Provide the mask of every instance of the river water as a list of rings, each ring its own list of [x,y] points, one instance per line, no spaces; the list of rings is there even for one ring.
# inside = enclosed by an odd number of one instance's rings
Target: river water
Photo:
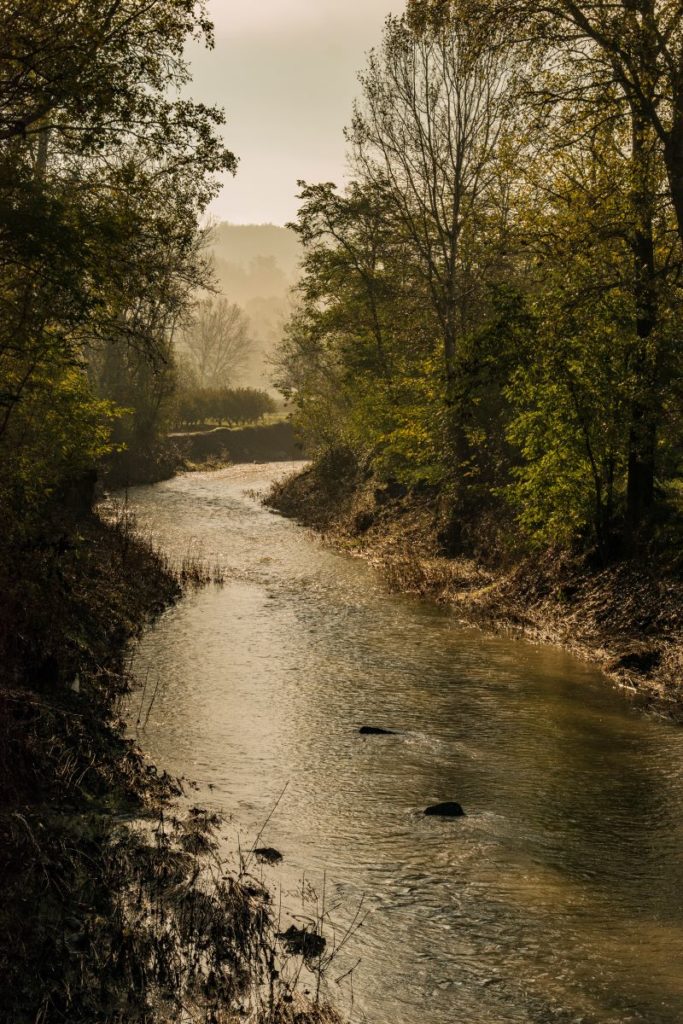
[[[340,1010],[353,1020],[385,1024],[540,1024],[551,1022],[678,1024],[683,1020],[683,730],[640,716],[590,668],[562,652],[476,631],[459,624],[448,610],[389,593],[371,567],[359,560],[331,552],[303,528],[263,508],[255,494],[293,466],[242,466],[135,489],[129,497],[140,523],[174,559],[193,549],[224,569],[226,582],[191,594],[146,633],[135,655],[135,671],[156,696],[140,743],[161,768],[197,780],[192,799],[233,816],[227,844],[248,850],[277,802],[259,842],[280,849],[285,859],[282,867],[264,870],[287,924],[294,913],[310,914],[325,901],[328,939],[335,924],[338,943],[360,907],[364,925],[343,944],[328,973],[327,985]],[[453,799],[464,805],[467,816],[454,822],[428,818],[422,812],[429,803]],[[398,736],[362,737],[357,731],[364,724],[395,728]]]

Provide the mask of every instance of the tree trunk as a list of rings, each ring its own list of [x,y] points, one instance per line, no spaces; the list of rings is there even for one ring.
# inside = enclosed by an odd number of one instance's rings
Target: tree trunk
[[[671,197],[677,220],[678,232],[683,245],[683,99],[682,97],[676,120],[665,143],[665,159]]]
[[[642,529],[654,505],[655,491],[655,463],[657,427],[650,409],[634,401],[631,412],[631,424],[629,442],[629,452],[627,498],[627,533],[633,540]]]
[[[632,401],[629,440],[626,519],[627,534],[632,542],[642,530],[654,505],[656,444],[659,419],[657,404],[657,360],[653,357],[651,336],[657,324],[657,293],[653,227],[654,205],[650,183],[647,129],[638,113],[633,111],[633,167],[634,177],[633,204],[635,227],[632,244],[634,259],[634,292],[636,308],[636,330],[638,343],[633,364],[635,378],[635,393]]]
[[[455,366],[456,362],[456,334],[451,324],[447,324],[443,332],[444,362],[444,368],[446,384],[445,403],[451,409],[457,402],[457,387],[456,370]]]

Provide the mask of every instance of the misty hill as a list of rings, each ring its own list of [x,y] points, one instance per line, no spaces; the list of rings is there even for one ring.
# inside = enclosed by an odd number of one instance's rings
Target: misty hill
[[[247,268],[253,261],[263,257],[272,258],[290,282],[296,279],[301,255],[300,243],[294,232],[287,228],[270,224],[256,225],[236,225],[222,222],[213,230],[211,242],[216,259]]]
[[[210,243],[217,281],[221,292],[232,302],[239,304],[247,313],[254,342],[253,353],[239,379],[239,384],[257,387],[267,386],[269,382],[268,357],[281,338],[283,326],[289,315],[291,304],[290,292],[297,279],[301,250],[297,236],[289,229],[270,224],[260,225],[235,225],[222,222],[213,230]]]

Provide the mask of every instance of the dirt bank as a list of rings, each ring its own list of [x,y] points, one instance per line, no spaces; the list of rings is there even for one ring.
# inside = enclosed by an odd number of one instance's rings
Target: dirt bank
[[[212,429],[173,433],[157,439],[147,447],[139,448],[130,447],[114,452],[101,467],[101,484],[109,491],[168,480],[181,471],[211,469],[233,464],[295,461],[302,458],[301,448],[288,420],[275,423],[236,427],[217,427]]]
[[[182,450],[187,461],[201,464],[211,460],[220,460],[226,463],[238,464],[251,462],[266,463],[282,461],[292,461],[302,458],[301,449],[296,440],[291,424],[287,421],[277,423],[234,428],[220,427],[205,431],[170,435],[170,440]]]
[[[600,666],[612,682],[625,690],[640,708],[683,722],[683,579],[661,563],[622,561],[606,566],[593,565],[589,559],[551,551],[495,565],[445,554],[445,522],[438,495],[428,489],[410,491],[398,484],[380,485],[341,455],[311,467],[275,487],[267,501],[272,507],[321,533],[332,544],[377,564],[393,589],[451,605],[461,620],[490,628],[508,630],[535,641],[559,645]]]

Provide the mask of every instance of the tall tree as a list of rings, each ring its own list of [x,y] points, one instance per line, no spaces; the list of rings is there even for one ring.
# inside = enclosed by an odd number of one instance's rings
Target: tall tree
[[[222,296],[200,301],[189,323],[179,337],[180,356],[186,358],[200,388],[214,388],[234,386],[237,375],[247,359],[253,345],[249,330],[249,321],[241,307]]]
[[[679,236],[683,243],[683,2],[677,0],[504,0],[409,0],[408,9],[411,22],[421,28],[446,22],[452,17],[468,19],[486,33],[497,32],[504,25],[509,39],[541,47],[550,59],[563,54],[571,61],[577,55],[593,62],[596,73],[607,88],[616,85],[641,122],[649,126],[660,144],[666,168],[670,198],[675,211]]]
[[[429,32],[429,26],[463,18],[478,26],[478,32],[494,46],[496,34],[506,27],[506,45],[518,49],[528,60],[527,82],[519,97],[537,130],[538,144],[558,151],[582,145],[581,131],[593,136],[605,125],[628,126],[630,163],[621,167],[630,184],[622,209],[622,229],[632,253],[632,283],[635,334],[631,363],[632,373],[626,519],[628,530],[634,537],[647,521],[655,501],[658,437],[664,417],[662,369],[671,361],[670,340],[661,328],[658,291],[670,257],[658,258],[657,234],[661,224],[661,195],[667,195],[683,242],[683,9],[679,0],[624,0],[620,3],[549,0],[542,2],[488,0],[476,5],[469,0],[410,0],[410,16],[418,31]]]
[[[451,20],[423,34],[415,34],[405,19],[388,18],[381,52],[372,54],[366,72],[361,76],[362,100],[357,105],[349,136],[356,172],[382,194],[409,239],[441,329],[447,404],[456,406],[462,379],[458,343],[471,321],[471,289],[482,268],[469,265],[467,242],[486,226],[492,243],[495,219],[504,230],[505,208],[499,188],[498,161],[508,128],[510,66],[503,51],[483,46],[462,20]]]

